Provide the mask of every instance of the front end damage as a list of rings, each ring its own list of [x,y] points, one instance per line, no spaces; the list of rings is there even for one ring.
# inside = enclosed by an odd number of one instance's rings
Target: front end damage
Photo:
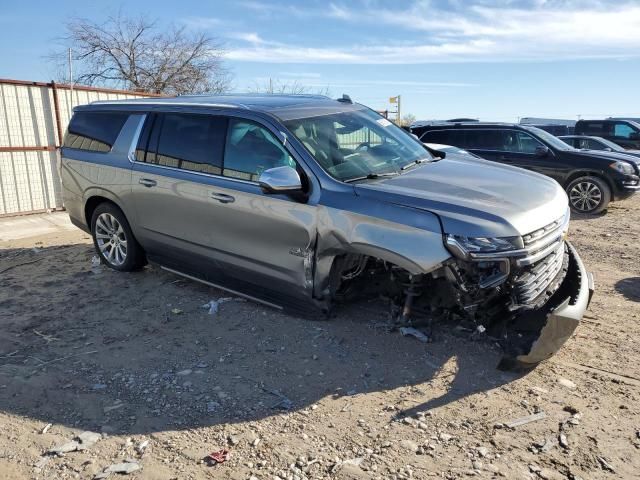
[[[424,274],[414,275],[388,262],[364,255],[350,254],[342,257],[335,263],[331,273],[332,296],[337,300],[370,295],[377,293],[390,298],[396,307],[398,324],[420,324],[430,328],[436,323],[461,326],[473,331],[486,332],[490,337],[498,339],[504,350],[504,356],[498,368],[510,369],[531,367],[553,355],[573,333],[587,308],[593,292],[593,281],[572,245],[564,240],[568,225],[568,217],[523,237],[522,248],[506,252],[479,253],[455,252],[456,245],[446,246],[455,254],[434,271]]]

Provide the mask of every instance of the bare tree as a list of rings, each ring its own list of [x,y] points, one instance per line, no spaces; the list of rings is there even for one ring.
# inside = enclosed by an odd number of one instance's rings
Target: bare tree
[[[260,82],[256,82],[253,86],[248,88],[249,93],[283,94],[305,94],[330,95],[330,91],[328,87],[315,88],[307,86],[296,80],[285,82],[278,79],[270,79]]]
[[[409,126],[415,122],[416,120],[416,116],[412,114],[409,113],[402,116],[400,123],[401,126]]]
[[[66,34],[62,39],[66,49],[53,55],[59,65],[65,62],[67,49],[71,48],[76,73],[74,81],[91,85],[111,86],[165,94],[176,94],[209,92],[218,93],[229,89],[230,76],[222,61],[223,53],[222,45],[205,33],[191,34],[183,28],[173,26],[162,28],[154,22],[143,17],[127,18],[119,14],[108,18],[104,23],[96,23],[86,19],[74,19],[66,25]]]

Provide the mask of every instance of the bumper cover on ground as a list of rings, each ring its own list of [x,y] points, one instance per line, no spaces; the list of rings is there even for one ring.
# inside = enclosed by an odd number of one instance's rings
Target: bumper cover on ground
[[[567,242],[569,254],[569,265],[567,273],[559,289],[544,307],[531,313],[535,318],[535,322],[542,326],[536,339],[531,344],[527,353],[518,355],[514,358],[505,358],[501,363],[503,368],[524,367],[532,367],[556,353],[574,332],[588,307],[594,290],[592,275],[586,271],[585,267],[573,246]]]

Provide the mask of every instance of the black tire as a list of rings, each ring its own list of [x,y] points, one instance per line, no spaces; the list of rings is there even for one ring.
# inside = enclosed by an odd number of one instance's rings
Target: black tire
[[[566,191],[569,198],[569,204],[572,211],[576,213],[589,214],[596,214],[600,213],[606,209],[611,199],[611,190],[608,184],[603,179],[593,176],[586,176],[573,179],[566,188]]]
[[[129,224],[124,214],[118,207],[111,203],[106,202],[98,205],[92,214],[91,223],[91,229],[94,246],[102,263],[115,270],[126,272],[138,270],[146,264],[146,257],[144,251],[133,235]]]

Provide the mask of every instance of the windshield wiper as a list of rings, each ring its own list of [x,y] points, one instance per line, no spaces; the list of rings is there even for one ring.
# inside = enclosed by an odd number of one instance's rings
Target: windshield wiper
[[[414,161],[401,167],[400,170],[403,171],[407,169],[420,164],[424,162],[430,161],[431,160],[423,159],[418,159]]]
[[[349,183],[361,180],[371,179],[375,179],[383,177],[389,177],[396,176],[400,173],[396,172],[390,172],[386,173],[370,173],[365,176],[355,177],[344,180],[342,180],[346,183]]]

